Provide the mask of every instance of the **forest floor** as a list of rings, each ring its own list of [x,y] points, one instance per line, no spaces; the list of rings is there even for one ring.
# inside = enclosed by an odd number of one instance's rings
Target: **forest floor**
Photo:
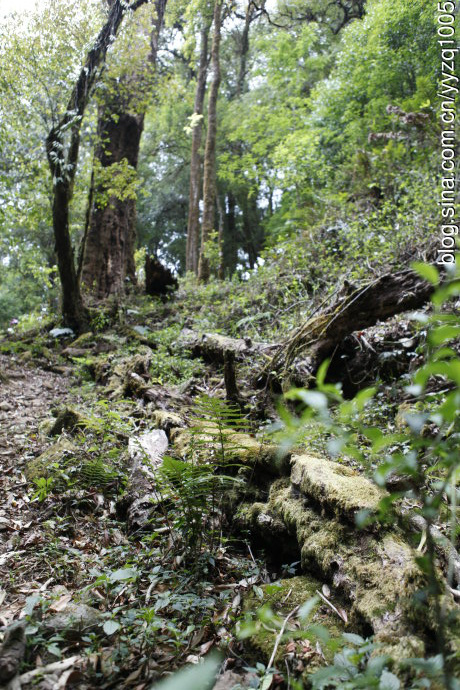
[[[254,369],[266,360],[265,346],[259,352],[248,338],[237,345],[251,349],[251,358],[237,361],[238,394],[245,403],[245,429],[225,411],[227,377],[222,360],[197,358],[182,341],[182,327],[190,325],[189,309],[172,311],[168,303],[132,299],[131,305],[101,312],[93,330],[77,338],[69,334],[53,335],[50,324],[31,334],[10,334],[0,342],[0,436],[1,494],[0,523],[0,626],[4,633],[16,626],[26,635],[14,677],[7,689],[110,688],[156,689],[160,679],[185,665],[196,668],[214,649],[219,651],[220,676],[214,689],[311,687],[308,674],[325,666],[346,643],[361,646],[363,658],[369,658],[371,647],[366,638],[378,630],[387,651],[394,652],[403,641],[411,655],[433,653],[436,644],[428,619],[418,630],[390,610],[399,591],[417,582],[411,549],[394,526],[358,536],[350,516],[380,495],[353,458],[344,458],[342,466],[327,459],[327,435],[312,419],[303,437],[296,438],[297,452],[289,467],[280,461],[276,444],[267,441],[267,425],[278,417],[272,403],[252,386]],[[195,486],[210,476],[188,473],[182,459],[204,452],[215,460],[236,452],[241,463],[221,493],[223,512],[211,509],[215,488],[202,499]],[[417,357],[406,352],[417,345],[408,322],[399,317],[387,326],[375,326],[366,335],[373,358],[379,346],[395,356],[398,375]],[[400,388],[389,381],[373,413],[383,427],[394,431],[400,406]],[[171,456],[179,473],[159,489],[156,475],[163,456]],[[208,681],[179,681],[177,689],[198,690],[213,686]],[[135,452],[140,442],[148,450],[149,462]],[[223,441],[221,421],[234,428]],[[397,677],[385,670],[395,688]],[[422,543],[415,533],[413,546]],[[297,513],[303,501],[306,513]],[[381,359],[388,368],[389,355]]]
[[[27,597],[44,590],[53,583],[44,581],[41,576],[47,573],[49,565],[39,559],[40,546],[46,539],[43,529],[43,515],[39,504],[31,499],[30,485],[24,473],[28,462],[46,449],[47,441],[39,432],[39,424],[50,416],[51,411],[71,398],[69,391],[71,380],[68,376],[47,371],[22,361],[17,357],[0,355],[0,368],[2,375],[0,386],[0,462],[1,466],[0,489],[0,580],[3,586],[0,591],[1,623],[8,626],[23,608]],[[14,581],[14,593],[9,589]]]

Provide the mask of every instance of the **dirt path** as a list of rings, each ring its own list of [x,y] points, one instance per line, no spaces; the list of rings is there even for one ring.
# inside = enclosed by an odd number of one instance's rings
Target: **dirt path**
[[[23,472],[28,461],[42,452],[47,442],[39,433],[39,424],[49,417],[52,409],[69,399],[70,378],[23,363],[17,358],[0,355],[0,371],[6,375],[6,381],[0,381],[0,624],[5,625],[12,621],[24,604],[26,597],[44,585],[34,582],[38,574],[34,557],[34,546],[43,536],[39,520],[38,504],[31,502],[31,491]]]

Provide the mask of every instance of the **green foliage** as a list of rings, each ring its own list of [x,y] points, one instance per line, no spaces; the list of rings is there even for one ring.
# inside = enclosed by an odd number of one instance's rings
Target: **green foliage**
[[[97,189],[97,194],[96,203],[98,207],[103,208],[114,198],[121,201],[125,201],[129,199],[136,200],[137,196],[137,190],[139,185],[136,170],[130,165],[125,157],[122,161],[103,167],[99,160],[95,159],[93,166],[94,180],[94,184]]]
[[[228,470],[236,467],[235,459],[241,446],[227,433],[233,429],[239,429],[244,424],[240,411],[220,400],[208,397],[200,400],[196,406],[197,424],[190,429],[191,439],[189,456],[184,460],[169,457],[165,457],[158,473],[157,491],[168,501],[172,503],[172,511],[168,510],[168,516],[172,521],[174,528],[181,535],[186,561],[198,563],[203,557],[214,565],[216,550],[222,546],[223,532],[223,501],[230,490],[243,481],[228,474]]]
[[[423,411],[415,410],[405,414],[406,427],[403,432],[387,433],[376,427],[369,427],[363,419],[363,413],[375,394],[375,389],[362,390],[351,400],[344,400],[337,386],[325,383],[327,362],[319,369],[316,390],[291,390],[286,397],[301,404],[303,410],[299,418],[286,411],[281,413],[286,426],[282,445],[285,450],[301,439],[305,425],[316,419],[329,436],[328,449],[331,454],[344,462],[352,458],[371,471],[377,484],[390,492],[380,503],[378,516],[363,510],[357,517],[357,526],[364,526],[377,519],[383,522],[393,522],[402,498],[416,500],[416,510],[426,521],[427,552],[417,561],[429,584],[420,594],[421,600],[432,603],[434,609],[440,658],[436,665],[437,675],[444,679],[447,687],[456,687],[450,671],[451,663],[448,641],[448,613],[440,602],[441,591],[436,568],[436,557],[432,527],[441,517],[444,499],[450,502],[448,519],[453,544],[457,530],[456,519],[457,485],[460,469],[458,442],[460,431],[460,359],[451,342],[460,334],[458,314],[449,311],[449,302],[460,294],[460,275],[458,267],[437,289],[432,299],[433,309],[431,314],[414,315],[428,330],[426,361],[413,375],[413,382],[407,389],[415,399],[423,403]],[[373,687],[364,670],[357,673],[362,657],[358,656],[358,663],[350,666],[348,656],[342,656],[340,664],[329,670],[337,687]],[[437,285],[440,281],[437,271],[430,266],[416,265],[418,272]],[[409,488],[397,491],[391,489],[391,480],[394,476],[408,478]],[[328,673],[326,669],[317,678],[318,682],[314,687],[327,687]],[[443,382],[443,390],[438,394],[435,383],[440,377]],[[452,577],[452,563],[448,571],[448,582]]]
[[[171,677],[153,686],[152,690],[182,690],[186,687],[189,690],[211,690],[215,683],[215,679],[220,663],[219,657],[211,656],[205,660],[203,664],[193,667],[178,672]]]
[[[54,479],[51,477],[38,477],[34,481],[36,488],[36,492],[31,496],[33,501],[36,497],[41,503],[45,500],[51,491]]]

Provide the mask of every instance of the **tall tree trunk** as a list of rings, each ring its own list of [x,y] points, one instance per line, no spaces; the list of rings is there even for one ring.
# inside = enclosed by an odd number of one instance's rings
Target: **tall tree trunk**
[[[206,144],[204,162],[203,199],[203,215],[198,275],[200,282],[205,282],[209,279],[210,273],[209,261],[205,253],[206,244],[214,228],[216,189],[216,148],[217,126],[217,102],[221,78],[220,65],[220,46],[222,15],[222,0],[215,0],[213,20],[214,28],[211,56],[213,71],[213,77],[209,95]]]
[[[115,195],[106,200],[106,189],[103,183],[98,186],[97,182],[91,202],[90,219],[83,249],[82,282],[97,298],[103,298],[113,294],[123,294],[127,284],[136,281],[134,255],[136,240],[136,199],[131,196],[126,198]],[[144,112],[134,112],[130,98],[126,98],[126,92],[132,93],[133,98],[138,97],[140,90],[148,88],[148,79],[144,82],[144,76],[131,75],[128,82],[121,85],[122,94],[116,84],[112,84],[109,91],[112,95],[100,106],[98,116],[98,145],[95,152],[95,167],[106,171],[112,166],[126,162],[131,170],[135,171],[138,163],[141,136],[144,125]],[[151,36],[151,49],[149,57],[150,73],[155,67],[160,33],[163,23],[167,0],[155,0],[156,15]],[[113,167],[116,175],[117,168]]]
[[[107,19],[94,44],[87,54],[84,64],[75,83],[65,112],[57,124],[52,127],[46,139],[46,149],[49,167],[53,180],[53,194],[52,217],[58,265],[62,289],[62,311],[65,322],[77,331],[84,329],[87,322],[87,315],[81,295],[69,229],[69,213],[78,161],[81,123],[88,104],[100,65],[104,62],[107,50],[117,33],[124,15],[129,10],[135,10],[147,1],[137,0],[129,4],[119,0],[115,0],[109,11]],[[70,141],[68,146],[65,145],[65,132],[70,129]]]
[[[96,183],[90,215],[90,220],[85,244],[82,271],[82,282],[96,297],[103,298],[111,294],[119,294],[124,292],[126,279],[135,280],[134,260],[136,208],[136,201],[133,197],[125,199],[113,196],[102,204],[100,200],[105,191],[104,186]],[[140,140],[143,128],[144,116],[127,113],[114,102],[106,102],[100,109],[98,120],[98,145],[94,155],[103,170],[126,160],[130,168],[137,169]]]
[[[203,125],[203,107],[206,88],[206,81],[208,65],[208,41],[210,25],[207,21],[201,32],[200,58],[194,105],[194,115],[199,117],[193,127],[191,152],[190,173],[189,208],[187,230],[186,261],[186,271],[198,272],[198,268],[200,244],[199,205],[201,194],[201,172],[202,162],[200,153]]]
[[[227,196],[226,230],[224,238],[224,264],[231,276],[236,269],[238,262],[238,243],[236,219],[236,214],[235,210],[236,204],[236,200],[232,191],[228,191]]]

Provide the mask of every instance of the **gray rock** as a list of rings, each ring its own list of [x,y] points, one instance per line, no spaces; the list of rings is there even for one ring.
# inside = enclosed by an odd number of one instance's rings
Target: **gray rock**
[[[85,604],[69,602],[64,610],[44,620],[43,625],[46,631],[56,633],[61,633],[69,639],[78,638],[81,634],[96,631],[103,621],[103,616],[101,612],[94,608]]]

